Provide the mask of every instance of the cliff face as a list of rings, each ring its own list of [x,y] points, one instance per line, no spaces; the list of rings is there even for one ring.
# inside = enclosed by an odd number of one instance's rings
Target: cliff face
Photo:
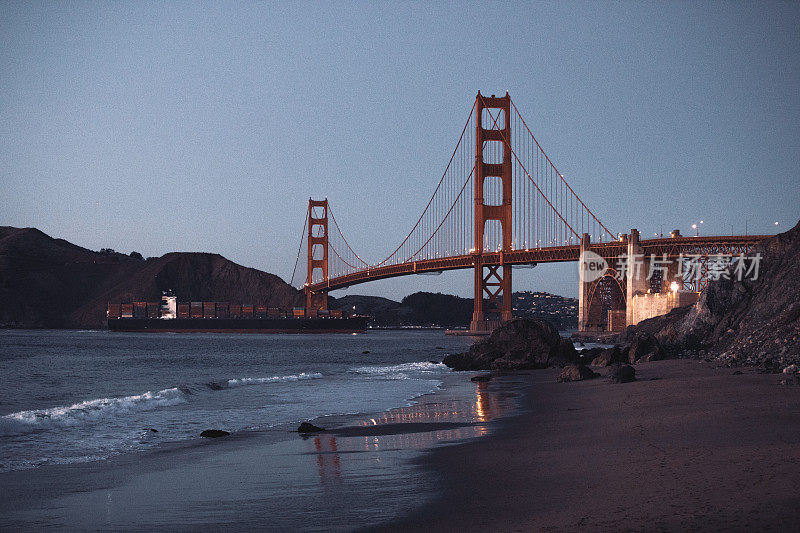
[[[697,353],[702,351],[727,363],[754,365],[770,368],[779,368],[792,363],[800,363],[800,274],[800,223],[792,229],[759,243],[749,255],[762,254],[757,279],[723,279],[710,283],[695,305],[675,310],[670,314],[645,321],[626,330],[622,340],[629,339],[639,331],[651,332],[671,353]]]
[[[159,301],[163,290],[173,289],[181,301],[224,301],[266,304],[271,307],[290,307],[304,303],[301,293],[274,275],[236,264],[217,254],[197,253],[170,253],[158,258],[140,260],[122,254],[94,252],[59,239],[54,239],[36,229],[0,227],[0,327],[100,328],[105,326],[106,302],[139,301]]]

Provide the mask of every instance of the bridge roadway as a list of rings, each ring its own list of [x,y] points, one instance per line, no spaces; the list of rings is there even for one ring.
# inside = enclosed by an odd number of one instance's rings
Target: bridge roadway
[[[400,276],[469,268],[473,268],[478,254],[467,254],[450,257],[427,259],[397,264],[379,266],[350,273],[307,285],[306,289],[315,292],[326,292],[372,281]],[[650,239],[640,241],[645,256],[676,257],[681,254],[710,256],[719,255],[737,255],[746,253],[757,243],[771,235],[750,235],[748,236],[713,236],[691,237],[686,236]],[[562,246],[546,247],[505,252],[484,252],[480,254],[482,265],[493,266],[500,265],[503,258],[506,264],[514,265],[578,261],[580,254],[580,244]],[[628,245],[625,240],[591,244],[588,249],[607,259],[627,255]]]

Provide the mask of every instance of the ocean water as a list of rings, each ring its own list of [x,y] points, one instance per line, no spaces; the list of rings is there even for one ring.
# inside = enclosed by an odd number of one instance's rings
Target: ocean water
[[[128,452],[145,451],[166,443],[197,439],[201,431],[214,428],[233,432],[256,431],[297,423],[324,415],[372,413],[409,405],[419,396],[438,390],[449,370],[439,362],[446,354],[466,350],[471,340],[465,337],[447,337],[440,331],[371,331],[365,334],[279,335],[113,333],[106,331],[64,331],[0,330],[0,472],[37,468],[46,465],[93,461]]]

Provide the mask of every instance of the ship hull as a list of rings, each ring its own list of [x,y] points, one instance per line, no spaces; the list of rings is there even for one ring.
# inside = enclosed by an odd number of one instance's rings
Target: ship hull
[[[178,332],[247,333],[350,333],[366,331],[367,317],[351,317],[349,318],[179,318],[166,320],[155,318],[108,318],[108,327],[110,331],[131,332]]]

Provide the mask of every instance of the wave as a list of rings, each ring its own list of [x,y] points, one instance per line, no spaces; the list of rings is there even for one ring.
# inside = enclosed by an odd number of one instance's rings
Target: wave
[[[6,436],[25,433],[39,429],[56,426],[74,426],[104,418],[122,415],[132,412],[143,411],[159,407],[175,405],[186,402],[187,392],[180,388],[176,387],[153,392],[149,391],[142,394],[113,398],[103,398],[85,401],[68,406],[62,406],[39,410],[30,410],[13,413],[0,417],[0,436]]]
[[[411,379],[410,374],[417,374],[413,377],[429,377],[433,374],[439,374],[450,371],[449,367],[442,363],[438,363],[427,361],[421,362],[405,363],[396,365],[380,366],[363,366],[350,369],[349,372],[368,376],[372,376],[390,380]]]
[[[322,373],[303,373],[283,376],[261,377],[254,378],[246,377],[235,379],[228,379],[221,388],[230,387],[235,387],[283,382],[291,382],[323,378]],[[215,385],[219,385],[217,382]]]

